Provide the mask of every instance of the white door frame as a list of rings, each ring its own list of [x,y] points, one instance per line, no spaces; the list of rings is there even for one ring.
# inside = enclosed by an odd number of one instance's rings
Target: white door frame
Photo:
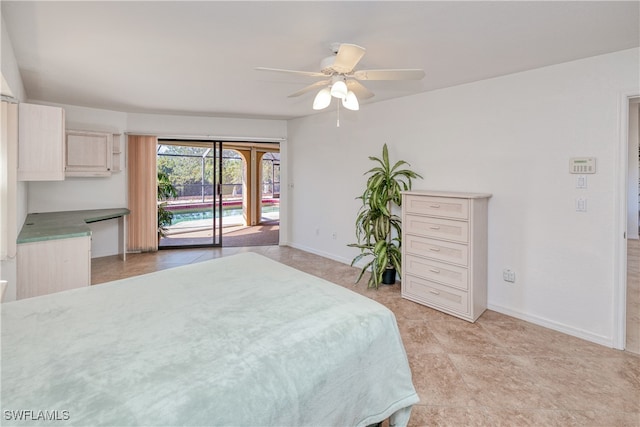
[[[617,169],[618,173],[615,185],[616,203],[616,222],[614,230],[615,234],[614,239],[615,244],[614,253],[614,275],[613,304],[614,326],[613,347],[624,351],[626,339],[626,310],[627,270],[627,218],[628,212],[627,208],[628,180],[628,149],[629,103],[631,99],[640,96],[637,88],[620,93],[619,115],[620,121],[617,163]]]

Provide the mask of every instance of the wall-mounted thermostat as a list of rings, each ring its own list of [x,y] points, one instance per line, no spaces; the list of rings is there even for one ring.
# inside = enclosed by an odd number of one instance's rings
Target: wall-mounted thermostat
[[[596,157],[577,157],[570,159],[570,167],[569,171],[573,174],[592,174],[596,173]]]

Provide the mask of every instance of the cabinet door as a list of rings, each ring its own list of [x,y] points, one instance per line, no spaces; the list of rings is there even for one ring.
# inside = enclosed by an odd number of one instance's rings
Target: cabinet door
[[[65,139],[64,112],[62,108],[31,104],[19,103],[18,181],[47,181],[64,180],[65,176],[64,167]]]
[[[109,133],[67,130],[66,151],[66,176],[109,176],[111,172],[113,153],[113,135]]]
[[[90,285],[91,277],[91,240],[89,236],[73,238],[49,240],[45,241],[18,244],[17,263],[17,299],[28,298]]]

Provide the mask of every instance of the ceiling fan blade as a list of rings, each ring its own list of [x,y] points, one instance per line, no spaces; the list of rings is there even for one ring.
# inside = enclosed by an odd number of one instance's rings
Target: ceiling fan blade
[[[373,97],[374,93],[372,92],[362,84],[356,80],[348,79],[347,82],[347,88],[355,93],[358,99],[367,99]]]
[[[278,72],[283,73],[302,75],[310,77],[327,77],[327,75],[319,72],[314,72],[302,71],[282,69],[271,68],[263,67],[256,67],[255,70],[262,71]]]
[[[377,69],[375,70],[358,70],[353,73],[353,77],[359,80],[420,80],[426,75],[423,69]]]
[[[342,43],[339,48],[334,62],[331,68],[336,72],[340,74],[350,73],[364,55],[367,50],[357,45]]]
[[[287,96],[290,97],[296,97],[323,86],[328,86],[331,82],[330,78],[329,80],[325,80],[316,82],[297,91]]]

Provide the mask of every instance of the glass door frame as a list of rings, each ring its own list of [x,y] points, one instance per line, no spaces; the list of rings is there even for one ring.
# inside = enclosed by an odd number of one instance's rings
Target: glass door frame
[[[209,243],[207,238],[200,238],[203,243],[158,245],[158,250],[167,249],[222,247],[222,229],[223,209],[221,185],[222,181],[222,141],[216,140],[192,139],[158,138],[158,146],[163,145],[210,148],[212,151],[213,162],[212,181],[212,186],[213,190],[212,195],[212,235]],[[204,189],[204,182],[202,184]]]

